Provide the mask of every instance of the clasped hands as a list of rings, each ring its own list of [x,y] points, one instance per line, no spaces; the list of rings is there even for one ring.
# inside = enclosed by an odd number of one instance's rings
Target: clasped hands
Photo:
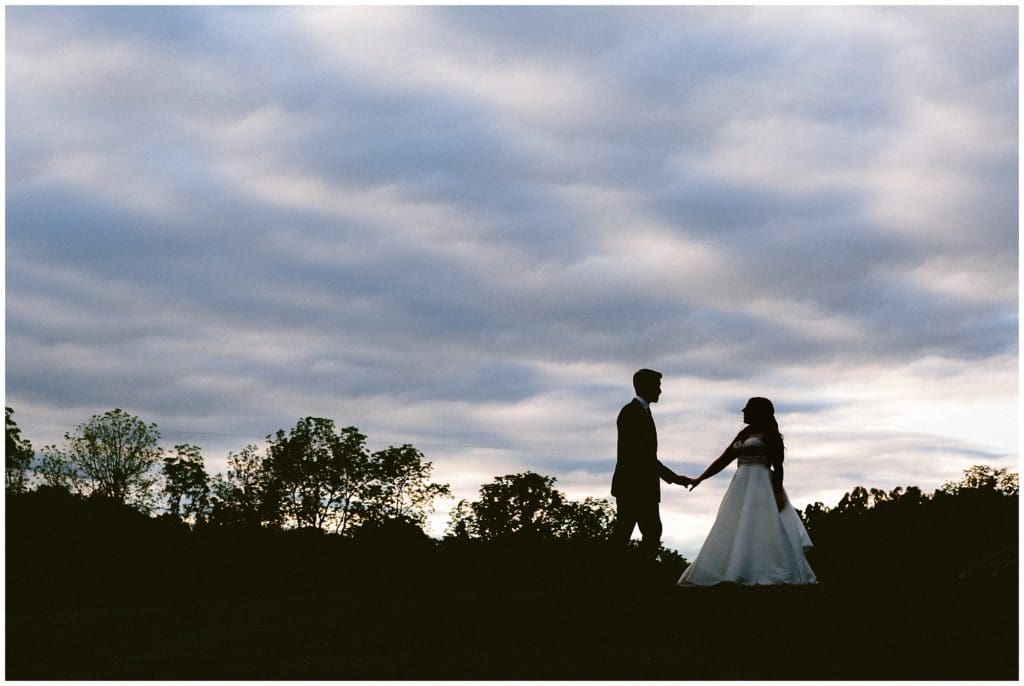
[[[675,475],[674,480],[673,478],[672,483],[679,485],[688,486],[691,490],[699,484],[700,480],[681,475]]]

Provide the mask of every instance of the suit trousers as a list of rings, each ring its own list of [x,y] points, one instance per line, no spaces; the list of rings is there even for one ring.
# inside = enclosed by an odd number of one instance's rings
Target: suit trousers
[[[639,526],[642,538],[640,546],[641,553],[645,558],[654,559],[657,554],[663,529],[660,517],[659,503],[655,501],[638,501],[630,498],[616,498],[617,515],[612,539],[621,546],[627,546],[635,526]]]

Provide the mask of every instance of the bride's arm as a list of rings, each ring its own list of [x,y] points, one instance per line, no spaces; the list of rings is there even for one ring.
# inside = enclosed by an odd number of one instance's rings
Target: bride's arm
[[[777,455],[772,458],[771,482],[778,509],[781,512],[785,504],[785,493],[783,489],[783,481],[784,473],[782,455]]]
[[[690,486],[691,490],[704,480],[720,472],[730,463],[735,459],[735,454],[732,448],[733,443],[731,442],[724,451],[698,478],[694,480]]]

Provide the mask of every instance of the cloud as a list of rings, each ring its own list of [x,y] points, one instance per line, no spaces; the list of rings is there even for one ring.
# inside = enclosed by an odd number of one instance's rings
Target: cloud
[[[935,487],[977,461],[1011,466],[1015,458],[1018,273],[1017,22],[1013,8],[526,7],[227,8],[11,7],[7,17],[7,400],[33,443],[51,443],[92,414],[120,406],[159,424],[167,441],[201,443],[216,470],[226,454],[310,414],[360,426],[375,448],[411,441],[435,462],[435,475],[467,498],[493,476],[530,469],[554,475],[571,497],[606,496],[614,455],[614,415],[631,394],[629,378],[640,365],[664,371],[666,395],[657,411],[666,461],[697,471],[738,431],[738,409],[751,394],[774,398],[792,451],[792,498],[836,499],[855,485]],[[666,501],[666,538],[692,556],[727,480]]]

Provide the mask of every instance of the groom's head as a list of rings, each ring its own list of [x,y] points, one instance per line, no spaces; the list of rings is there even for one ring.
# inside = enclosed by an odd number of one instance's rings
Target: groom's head
[[[648,369],[641,369],[634,374],[633,379],[634,388],[638,396],[648,402],[657,402],[661,392],[661,383],[662,373]]]

